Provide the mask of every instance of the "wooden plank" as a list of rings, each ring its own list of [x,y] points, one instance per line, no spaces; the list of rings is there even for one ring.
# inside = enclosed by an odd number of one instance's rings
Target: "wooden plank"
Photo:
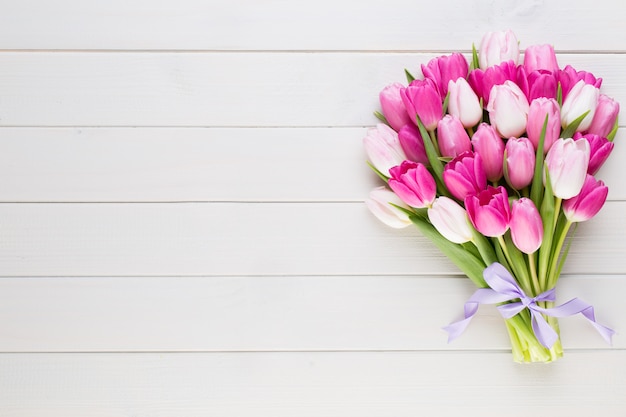
[[[92,204],[0,204],[0,263],[2,276],[119,276],[292,275],[415,275],[440,275],[455,274],[459,271],[430,242],[421,237],[415,228],[399,230],[389,228],[378,221],[362,203],[284,203]],[[626,270],[626,258],[622,256],[626,224],[620,220],[626,208],[626,202],[609,202],[597,217],[578,227],[564,271],[576,274],[623,274]]]
[[[426,62],[435,54],[393,53],[137,53],[5,52],[0,55],[0,126],[158,126],[285,127],[371,126],[377,121],[371,113],[378,108],[378,94],[383,87],[393,82],[404,82],[404,68],[419,72],[419,65]],[[603,90],[622,103],[626,103],[626,80],[623,76],[626,59],[624,54],[572,54],[559,56],[561,65],[571,64],[577,68],[593,72],[604,79]]]
[[[624,5],[607,0],[594,1],[594,7],[581,0],[520,3],[487,3],[457,2],[453,7],[441,2],[413,2],[405,0],[390,0],[383,6],[371,2],[322,0],[301,4],[281,1],[261,2],[251,0],[221,1],[186,0],[153,2],[148,0],[123,1],[117,0],[88,4],[79,0],[65,0],[52,3],[32,0],[8,3],[0,19],[0,49],[115,49],[131,50],[166,49],[233,50],[470,50],[472,42],[478,44],[485,31],[507,28],[514,29],[523,46],[540,43],[552,43],[560,50],[626,50],[625,34],[621,19],[626,13]],[[584,23],[585,31],[579,29]],[[590,34],[601,34],[601,38]]]
[[[44,415],[54,417],[147,415],[154,416],[187,417],[212,415],[227,416],[359,416],[366,417],[432,415],[448,415],[481,416],[493,414],[520,417],[538,413],[558,417],[599,413],[604,416],[618,417],[626,407],[626,354],[618,350],[576,352],[554,364],[525,366],[512,363],[508,353],[461,352],[432,352],[222,353],[154,354],[0,354],[0,411],[5,417],[19,417]]]
[[[511,350],[502,317],[493,306],[483,306],[464,335],[449,345],[441,328],[461,316],[464,303],[476,288],[467,278],[453,277],[308,276],[304,277],[220,277],[28,278],[1,278],[0,284],[0,352],[122,352],[145,351],[290,351],[468,350]],[[581,316],[560,319],[563,344],[566,353],[580,349],[626,349],[626,339],[618,330],[626,320],[626,305],[620,300],[626,289],[626,275],[613,276],[564,276],[559,284],[558,290],[560,303],[578,297],[595,305],[598,321],[618,329],[611,348]]]
[[[367,128],[279,128],[257,129],[201,128],[0,128],[0,202],[122,202],[236,201],[364,201],[371,189],[382,184],[366,165],[362,142]],[[626,183],[621,180],[621,161],[626,160],[626,147],[620,143],[626,132],[620,129],[613,154],[598,176],[610,186],[609,200],[626,200]]]

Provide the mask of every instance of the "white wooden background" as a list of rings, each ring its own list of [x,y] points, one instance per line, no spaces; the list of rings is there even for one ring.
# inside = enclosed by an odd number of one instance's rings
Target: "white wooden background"
[[[373,125],[378,93],[388,82],[403,81],[403,68],[416,70],[431,57],[459,50],[468,52],[487,30],[514,29],[523,47],[538,43],[553,43],[560,62],[596,73],[604,79],[603,90],[626,106],[626,3],[611,0],[427,1],[139,0],[82,1],[1,0],[0,23],[0,416],[404,416],[485,415],[626,416],[626,226],[623,220],[626,201],[624,129],[619,131],[614,155],[600,174],[611,188],[609,202],[597,218],[580,227],[558,292],[562,301],[576,295],[595,305],[599,320],[619,331],[609,348],[580,316],[561,320],[566,357],[554,364],[525,366],[512,363],[507,336],[497,312],[485,306],[462,338],[449,345],[440,327],[457,318],[474,287],[414,229],[396,231],[379,224],[362,203],[371,188],[380,184],[366,166],[361,141],[367,127]]]

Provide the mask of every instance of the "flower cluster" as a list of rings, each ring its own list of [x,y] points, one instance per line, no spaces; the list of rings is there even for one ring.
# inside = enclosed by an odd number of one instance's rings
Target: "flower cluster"
[[[438,57],[421,66],[422,77],[416,78],[407,71],[408,85],[394,83],[385,87],[379,94],[381,112],[375,113],[382,122],[368,130],[364,143],[370,166],[387,184],[372,191],[366,203],[372,212],[388,226],[399,228],[414,224],[428,237],[480,287],[488,287],[482,273],[494,262],[500,263],[512,274],[525,294],[536,296],[555,287],[567,253],[564,243],[572,225],[590,219],[598,213],[606,201],[609,188],[594,176],[612,152],[620,104],[600,92],[602,79],[568,65],[560,68],[552,45],[535,45],[527,47],[521,60],[517,38],[511,31],[486,33],[477,51],[474,47],[470,64],[463,54],[457,53]],[[507,322],[516,361],[546,361],[558,358],[562,353],[559,341],[551,347],[538,345],[528,330],[531,316],[522,312]],[[557,320],[548,316],[548,322],[558,332]]]

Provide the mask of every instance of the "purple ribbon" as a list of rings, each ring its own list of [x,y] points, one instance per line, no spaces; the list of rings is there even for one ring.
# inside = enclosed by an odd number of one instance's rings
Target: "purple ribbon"
[[[607,343],[611,344],[611,339],[615,331],[596,322],[593,307],[580,299],[575,298],[559,306],[547,309],[538,306],[537,302],[555,302],[555,288],[548,290],[532,298],[527,296],[505,267],[498,263],[493,263],[483,271],[483,277],[490,288],[482,288],[477,290],[464,305],[465,318],[443,328],[449,335],[448,342],[452,341],[461,335],[477,311],[480,304],[496,304],[519,299],[519,301],[500,305],[496,308],[506,320],[521,312],[525,308],[529,309],[531,316],[532,329],[539,342],[546,348],[551,348],[558,338],[557,332],[547,323],[542,314],[553,317],[561,318],[580,313],[594,326]]]

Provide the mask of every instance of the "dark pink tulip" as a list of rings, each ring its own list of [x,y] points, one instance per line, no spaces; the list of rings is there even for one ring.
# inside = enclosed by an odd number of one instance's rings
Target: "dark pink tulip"
[[[571,222],[580,222],[589,220],[597,214],[603,206],[606,200],[608,193],[608,189],[602,181],[598,181],[591,175],[587,173],[582,189],[578,195],[563,202],[563,211],[567,219]]]
[[[448,157],[453,158],[462,153],[471,150],[471,146],[470,139],[460,120],[455,116],[447,114],[438,122],[437,129],[437,134],[440,153],[442,157]]]
[[[407,87],[401,90],[401,96],[411,120],[417,125],[417,115],[427,130],[431,131],[435,129],[439,120],[443,117],[443,106],[442,99],[434,82],[427,78],[423,80],[415,80]]]
[[[533,45],[526,48],[524,55],[524,66],[527,72],[530,73],[537,70],[545,70],[551,72],[557,72],[559,68],[553,46],[545,44],[547,45]]]
[[[588,133],[584,135],[578,132],[573,135],[573,140],[579,140],[584,137],[589,142],[590,148],[590,154],[589,165],[587,169],[587,173],[594,176],[607,159],[614,147],[614,143],[609,141],[604,137],[594,134]]]
[[[503,235],[509,229],[510,215],[510,209],[507,191],[503,186],[493,187],[489,186],[487,189],[482,191],[476,195],[469,196],[465,198],[465,205],[469,218],[476,230],[485,236],[492,237],[498,237]]]
[[[548,122],[544,142],[544,154],[546,154],[554,142],[560,137],[561,129],[560,107],[555,99],[541,97],[533,100],[530,104],[526,129],[527,136],[533,145],[535,150],[537,149],[546,115],[548,116]]]
[[[413,124],[407,124],[398,131],[398,136],[401,146],[409,160],[426,165],[430,164],[429,163],[423,140],[418,128]]]
[[[404,125],[411,122],[411,121],[403,102],[400,92],[404,87],[401,83],[394,83],[387,86],[380,92],[379,96],[382,112],[392,128],[398,132]]]
[[[445,184],[447,188],[453,196],[462,201],[469,195],[474,195],[485,189],[487,185],[487,181],[486,176],[480,155],[472,152],[464,152],[452,160],[444,167],[443,178]]]
[[[599,89],[602,83],[602,78],[597,78],[591,73],[584,71],[576,71],[571,65],[567,65],[564,69],[560,70],[558,76],[559,81],[561,84],[562,94],[562,98],[564,101],[571,90],[578,81],[582,80],[586,83],[594,86]]]
[[[510,138],[506,144],[506,179],[508,184],[516,190],[520,190],[529,185],[532,181],[535,168],[535,151],[533,145],[530,140],[524,137],[518,138]]]
[[[391,177],[388,183],[390,187],[398,196],[403,202],[412,207],[418,208],[422,208],[431,206],[436,196],[436,185],[435,180],[424,165],[410,161],[405,161],[399,166],[393,167],[390,171]]]
[[[474,152],[480,154],[483,164],[487,179],[492,182],[498,181],[503,176],[503,170],[504,142],[492,126],[486,123],[481,123],[472,137],[471,141]]]
[[[470,85],[479,97],[483,99],[483,104],[485,105],[489,102],[491,89],[495,85],[504,84],[505,80],[516,82],[518,78],[518,73],[516,64],[512,61],[506,61],[498,65],[490,67],[485,70],[480,69],[476,69],[469,73],[468,81]]]
[[[606,137],[612,131],[618,116],[620,107],[618,102],[603,94],[600,94],[595,114],[588,129],[588,133],[593,133],[603,137]]]
[[[542,97],[549,98],[556,98],[557,92],[557,85],[558,81],[555,73],[543,70],[539,70],[528,73],[527,77],[528,91],[527,95],[529,102],[536,98]]]
[[[510,223],[511,237],[515,246],[521,251],[527,254],[531,254],[538,250],[542,243],[543,235],[543,225],[541,217],[534,203],[528,198],[521,198],[512,203],[511,216]]]
[[[460,78],[466,79],[468,72],[468,64],[466,59],[461,53],[454,53],[447,56],[440,56],[429,61],[426,65],[422,65],[422,72],[425,78],[433,80],[437,87],[441,97],[446,97],[448,90],[448,85],[449,81],[454,81]]]
[[[517,65],[520,55],[518,42],[516,36],[511,30],[504,31],[488,32],[482,38],[479,49],[479,65],[483,70],[506,61],[512,60]]]

